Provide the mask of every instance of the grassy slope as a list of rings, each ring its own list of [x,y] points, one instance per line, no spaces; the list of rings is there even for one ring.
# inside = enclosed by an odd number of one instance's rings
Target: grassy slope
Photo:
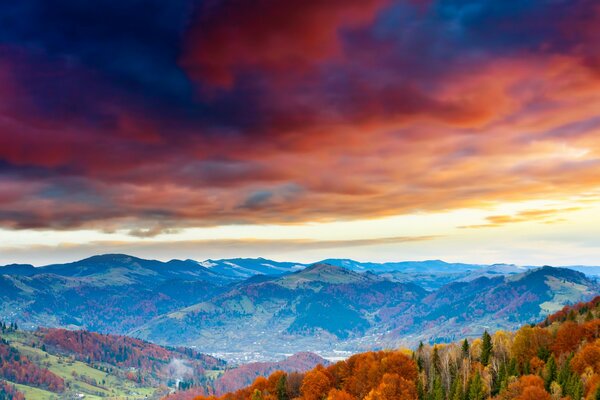
[[[99,399],[103,398],[120,399],[146,399],[160,396],[155,387],[140,387],[135,383],[112,373],[107,373],[82,362],[75,361],[69,357],[52,355],[36,347],[30,347],[32,335],[28,333],[19,332],[2,335],[7,340],[24,355],[38,365],[43,366],[64,379],[68,390],[64,393],[59,394],[23,385],[16,385],[19,391],[23,392],[27,399],[42,400],[65,398],[72,394],[83,393],[86,399]],[[94,385],[86,382],[94,379],[98,383]]]

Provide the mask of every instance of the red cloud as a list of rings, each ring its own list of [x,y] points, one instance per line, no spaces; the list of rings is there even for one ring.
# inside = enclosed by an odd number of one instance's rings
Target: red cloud
[[[388,0],[318,0],[288,1],[272,0],[216,1],[212,0],[202,7],[187,36],[184,55],[181,60],[181,64],[193,79],[204,80],[216,85],[229,86],[233,83],[236,73],[244,68],[257,68],[272,71],[300,71],[317,63],[340,55],[340,31],[345,28],[356,27],[370,22]]]
[[[600,107],[600,79],[593,66],[598,26],[588,22],[567,32],[573,45],[535,51],[507,53],[456,62],[421,73],[418,66],[427,67],[418,54],[401,54],[402,60],[389,56],[395,43],[365,35],[360,43],[342,43],[340,32],[368,24],[386,3],[380,0],[326,2],[245,1],[213,3],[200,14],[189,34],[182,63],[195,78],[226,86],[244,71],[266,71],[263,79],[239,85],[199,104],[187,104],[180,120],[140,100],[146,94],[128,93],[69,59],[47,60],[41,53],[35,56],[3,49],[0,53],[0,215],[0,226],[69,228],[83,226],[105,229],[157,227],[161,228],[247,222],[272,223],[361,218],[544,198],[561,199],[600,188],[600,132],[597,120]]]

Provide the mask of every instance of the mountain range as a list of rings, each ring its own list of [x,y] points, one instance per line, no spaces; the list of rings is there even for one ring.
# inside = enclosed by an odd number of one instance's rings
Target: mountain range
[[[568,304],[587,299],[600,292],[595,276],[582,274],[573,268],[545,267],[523,267],[503,264],[495,265],[452,264],[437,260],[378,264],[332,259],[310,265],[261,259],[241,259],[196,261],[188,260],[155,261],[124,255],[113,254],[97,256],[71,263],[34,267],[30,265],[11,265],[0,267],[0,319],[17,322],[28,329],[44,326],[91,330],[99,332],[129,335],[165,345],[187,345],[235,362],[274,360],[301,351],[312,351],[331,358],[366,349],[413,345],[419,341],[450,341],[458,337],[480,335],[483,329],[513,329],[524,323],[536,321]],[[576,267],[580,270],[596,271],[590,267]]]

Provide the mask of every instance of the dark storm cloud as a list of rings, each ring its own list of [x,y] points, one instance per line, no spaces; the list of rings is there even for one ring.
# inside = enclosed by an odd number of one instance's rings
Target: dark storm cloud
[[[600,155],[597,128],[600,81],[600,7],[591,0],[429,1],[365,0],[283,2],[271,0],[104,1],[92,3],[73,0],[44,1],[27,0],[0,5],[0,222],[2,226],[70,229],[81,225],[108,230],[123,227],[140,237],[179,227],[242,222],[280,223],[376,217],[409,212],[474,206],[491,201],[516,201],[584,192],[600,185],[595,169]],[[583,160],[560,159],[566,147],[585,155]]]

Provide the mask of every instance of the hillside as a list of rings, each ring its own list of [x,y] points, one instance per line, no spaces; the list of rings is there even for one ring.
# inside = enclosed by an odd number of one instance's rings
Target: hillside
[[[165,344],[178,340],[190,345],[201,345],[215,353],[225,349],[230,353],[260,352],[274,357],[306,350],[316,351],[333,357],[335,351],[353,352],[379,347],[412,346],[421,340],[451,341],[464,336],[479,336],[483,329],[515,329],[524,323],[533,322],[571,302],[589,299],[599,292],[597,284],[577,271],[548,267],[515,274],[490,277],[483,276],[470,281],[453,282],[429,293],[415,284],[392,281],[371,273],[357,273],[340,267],[318,264],[301,271],[279,277],[253,279],[236,284],[226,291],[206,301],[161,316],[129,333],[135,336]]]
[[[6,357],[0,357],[0,383],[18,392],[27,399],[46,400],[61,398],[76,398],[80,393],[91,399],[99,399],[105,397],[117,397],[135,399],[156,398],[167,393],[166,387],[159,387],[158,383],[146,374],[134,372],[128,368],[121,368],[105,363],[95,363],[80,361],[75,357],[67,353],[58,353],[46,348],[39,338],[33,334],[21,331],[6,331],[1,334],[0,352],[11,352],[13,360],[18,359],[18,364],[8,362]],[[147,376],[150,381],[145,381]]]
[[[91,332],[43,328],[33,332],[19,330],[11,324],[7,325],[0,323],[0,381],[24,394],[26,398],[42,399],[71,398],[83,393],[87,398],[115,397],[132,399],[156,398],[176,387],[207,386],[210,379],[226,367],[224,361],[189,348],[167,348],[125,336],[104,335]]]
[[[273,399],[328,400],[508,400],[597,399],[600,395],[600,296],[590,302],[568,307],[551,316],[538,326],[527,325],[514,332],[498,331],[491,335],[486,331],[481,337],[474,340],[463,340],[444,345],[420,345],[414,350],[395,350],[361,353],[329,366],[320,365],[304,374],[289,374],[280,370],[265,378],[260,376],[248,387],[220,396],[219,400]],[[183,391],[164,398],[170,400],[206,399],[192,392]]]
[[[219,395],[229,392],[235,391],[249,385],[258,377],[263,376],[267,376],[276,371],[283,371],[288,373],[299,372],[305,372],[319,365],[329,365],[328,361],[313,353],[304,352],[295,354],[280,361],[272,362],[258,362],[243,364],[235,368],[227,370],[214,381],[211,383],[210,392]]]
[[[81,395],[93,399],[107,397],[117,399],[157,399],[171,390],[193,388],[194,392],[209,393],[223,393],[241,388],[253,382],[256,377],[268,375],[274,371],[281,370],[291,373],[308,371],[319,364],[328,364],[326,360],[313,353],[299,353],[277,362],[250,363],[234,367],[227,365],[224,361],[189,348],[167,348],[126,336],[105,335],[86,331],[72,331],[61,329],[41,328],[34,332],[22,331],[12,324],[0,323],[0,399],[20,400],[24,398],[46,400],[61,398],[75,398]]]
[[[561,268],[543,267],[515,275],[478,278],[472,281],[451,283],[430,294],[414,310],[414,317],[411,322],[398,324],[388,336],[392,340],[405,334],[412,334],[413,323],[420,328],[419,340],[427,340],[435,337],[437,342],[452,341],[464,336],[478,336],[484,328],[493,331],[504,329],[513,330],[525,323],[532,323],[561,308],[566,304],[589,299],[599,293],[597,284],[580,272]],[[401,313],[390,318],[397,320],[401,318]]]
[[[177,339],[188,344],[201,344],[217,353],[221,348],[233,352],[259,350],[266,354],[289,354],[307,350],[329,350],[336,341],[360,337],[376,322],[381,311],[391,307],[398,311],[405,310],[426,296],[426,291],[415,285],[392,282],[372,274],[360,274],[338,267],[319,264],[304,270],[276,278],[262,279],[252,279],[241,283],[207,301],[160,317],[136,330],[132,331],[132,335],[158,342],[169,343]]]

